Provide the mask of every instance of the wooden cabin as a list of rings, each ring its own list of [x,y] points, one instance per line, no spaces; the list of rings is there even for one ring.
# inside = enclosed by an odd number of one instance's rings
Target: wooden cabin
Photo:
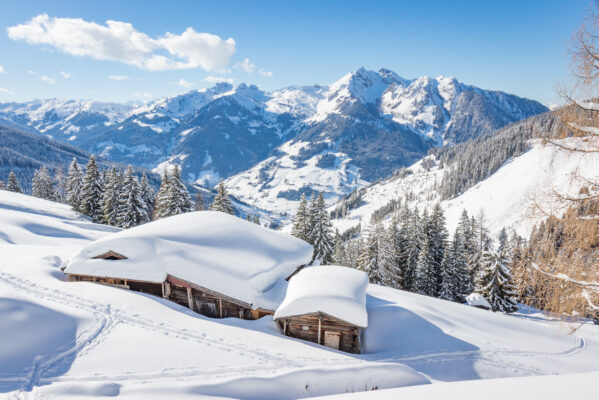
[[[276,312],[274,317],[284,335],[312,342],[332,348],[351,353],[360,353],[362,330],[367,327],[367,313],[365,305],[365,295],[368,279],[364,272],[344,267],[330,266],[318,266],[303,269],[290,279],[288,290],[285,299]]]
[[[223,213],[206,211],[184,214],[159,220],[110,235],[86,246],[70,259],[64,269],[69,282],[93,282],[155,295],[170,300],[208,317],[217,318],[235,317],[245,319],[257,319],[273,313],[285,296],[286,281],[296,270],[309,262],[312,256],[312,246],[298,239],[260,226]]]

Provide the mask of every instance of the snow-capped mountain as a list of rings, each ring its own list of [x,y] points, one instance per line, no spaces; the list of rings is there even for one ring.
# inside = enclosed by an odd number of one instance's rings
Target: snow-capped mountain
[[[420,78],[407,81],[389,70],[369,71],[361,68],[329,86],[316,106],[315,113],[304,121],[303,128],[297,135],[272,152],[271,156],[248,170],[227,179],[227,186],[233,194],[247,203],[279,213],[285,217],[285,213],[293,212],[302,193],[309,194],[314,190],[322,191],[329,203],[365,184],[387,176],[399,167],[410,165],[419,159],[432,147],[445,143],[457,143],[489,133],[510,123],[548,110],[539,103],[499,92],[492,92],[465,85],[452,78]]]
[[[343,176],[332,192],[337,196],[351,190],[357,182],[373,181],[387,175],[400,166],[409,165],[424,155],[429,148],[445,142],[456,143],[487,133],[507,124],[547,110],[542,104],[503,93],[487,91],[463,84],[452,78],[422,78],[407,80],[386,69],[376,72],[360,68],[328,86],[294,86],[266,93],[253,85],[220,83],[209,89],[195,90],[178,96],[165,98],[140,106],[85,101],[59,100],[37,101],[20,104],[0,104],[0,123],[38,132],[116,161],[135,164],[155,170],[172,163],[181,164],[183,176],[188,182],[208,185],[246,170],[251,170],[267,159],[275,167],[279,158],[285,157],[295,163],[290,169],[298,169],[303,165],[318,164],[313,176],[327,172],[340,165],[348,171],[337,172]],[[298,187],[284,190],[298,189],[315,182],[308,181]],[[265,171],[263,163],[258,168]],[[280,176],[289,180],[292,176]]]

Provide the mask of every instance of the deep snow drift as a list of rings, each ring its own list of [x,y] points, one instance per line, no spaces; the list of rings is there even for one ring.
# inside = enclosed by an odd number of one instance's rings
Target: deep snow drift
[[[93,224],[64,206],[27,196],[0,191],[0,253],[3,259],[0,268],[0,396],[86,399],[120,394],[123,398],[197,398],[202,395],[254,399],[288,399],[367,390],[394,388],[431,382],[431,387],[444,384],[438,382],[482,379],[471,385],[494,388],[495,383],[484,379],[587,372],[599,370],[599,326],[583,323],[567,323],[554,320],[533,310],[524,310],[514,315],[504,315],[370,284],[367,291],[368,326],[364,333],[364,355],[351,355],[282,335],[270,316],[254,321],[206,318],[174,303],[153,296],[86,282],[66,282],[59,266],[83,246],[115,230]],[[576,390],[596,394],[596,379],[576,379]]]
[[[311,262],[313,249],[309,244],[292,236],[281,233],[221,212],[199,211],[161,219],[107,236],[84,247],[68,261],[64,271],[68,273],[162,283],[168,275],[194,283],[248,303],[255,308],[276,309],[284,297],[286,286],[285,280],[299,267]],[[118,261],[93,258],[111,250],[128,257]]]

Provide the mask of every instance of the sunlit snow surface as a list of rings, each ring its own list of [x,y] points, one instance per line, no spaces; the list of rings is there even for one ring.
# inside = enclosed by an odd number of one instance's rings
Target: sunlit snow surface
[[[370,285],[367,294],[368,323],[363,342],[365,353],[360,355],[347,354],[281,335],[270,316],[255,321],[209,319],[157,297],[91,283],[68,283],[59,269],[64,260],[88,243],[115,230],[93,224],[64,206],[27,196],[0,191],[0,365],[0,397],[78,399],[120,395],[126,399],[197,398],[201,395],[251,399],[287,399],[425,384],[444,390],[441,382],[538,375],[579,373],[578,378],[559,377],[565,382],[575,382],[577,392],[596,393],[596,375],[579,374],[599,369],[599,327],[588,324],[558,322],[531,309],[509,316],[381,287]],[[456,384],[480,394],[487,382]],[[488,381],[490,391],[499,381]],[[560,382],[550,377],[539,382]]]

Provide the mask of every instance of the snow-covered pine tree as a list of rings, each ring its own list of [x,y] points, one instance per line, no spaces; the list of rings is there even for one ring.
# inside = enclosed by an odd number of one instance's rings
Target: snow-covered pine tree
[[[258,215],[254,215],[253,218],[252,222],[253,222],[258,225],[262,224],[261,223]]]
[[[13,192],[20,193],[22,193],[22,190],[15,175],[12,169],[9,173],[8,181],[7,183],[6,190]]]
[[[122,188],[122,177],[120,171],[117,171],[116,167],[112,167],[107,173],[106,176],[105,189],[103,193],[103,203],[102,201],[103,219],[104,223],[109,225],[118,226],[118,218],[117,218],[120,207],[119,199]]]
[[[493,311],[509,312],[513,312],[517,310],[516,295],[516,291],[513,283],[513,279],[508,261],[504,253],[497,253],[490,250],[485,250],[483,254],[481,272],[477,285],[477,292],[483,295],[492,306]]]
[[[446,226],[446,220],[442,209],[440,203],[437,203],[434,207],[431,215],[429,219],[430,250],[431,250],[433,261],[433,268],[436,281],[437,291],[441,284],[441,268],[447,244],[448,233]]]
[[[82,175],[81,169],[77,163],[76,157],[74,158],[69,167],[66,188],[66,199],[68,204],[76,211],[80,211],[81,197]]]
[[[195,211],[202,211],[206,210],[206,206],[205,204],[204,197],[201,190],[198,190],[196,197],[194,208]]]
[[[318,259],[322,265],[332,264],[333,249],[334,243],[333,244],[332,226],[330,220],[322,194],[323,193],[318,193],[314,204],[314,208],[310,210],[310,215],[312,223],[309,233],[310,242],[311,242],[314,248],[313,259],[316,260]]]
[[[56,193],[54,189],[52,179],[46,167],[44,166],[34,172],[34,176],[32,182],[32,192],[33,196],[38,197],[44,199],[55,201],[56,199]]]
[[[80,211],[91,218],[95,222],[102,222],[103,217],[102,208],[103,184],[100,172],[97,167],[94,155],[91,155],[86,167],[86,171],[81,188],[81,198]]]
[[[192,211],[194,206],[189,193],[181,178],[179,166],[175,165],[170,178],[169,191],[167,196],[166,207],[168,216],[181,214]]]
[[[438,294],[438,298],[450,301],[455,301],[457,297],[458,287],[456,287],[458,284],[456,277],[456,270],[453,257],[452,256],[452,243],[446,247],[441,269],[441,285]]]
[[[309,243],[309,233],[310,229],[309,222],[309,212],[308,203],[305,194],[301,194],[300,200],[298,208],[295,216],[293,222],[292,231],[292,235]]]
[[[161,184],[158,192],[156,195],[154,205],[154,212],[153,219],[159,219],[168,216],[167,202],[170,191],[170,178],[166,166],[162,174],[161,180]]]
[[[395,214],[387,231],[381,241],[379,249],[380,255],[380,267],[382,279],[382,283],[386,286],[401,289],[403,288],[403,266],[401,262],[401,256],[404,251],[398,225],[398,218]]]
[[[454,268],[455,290],[455,296],[454,301],[463,302],[467,296],[473,292],[474,288],[473,282],[469,272],[469,268],[466,256],[466,252],[464,248],[464,244],[461,232],[458,226],[451,242],[451,248],[450,257]]]
[[[340,236],[337,236],[335,242],[334,250],[332,258],[333,263],[336,265],[346,266],[346,257],[345,246]]]
[[[423,226],[426,224],[422,223],[417,207],[411,214],[411,216],[406,228],[407,233],[406,238],[406,251],[404,269],[404,286],[405,290],[414,291],[414,283],[416,268],[421,250],[421,246],[424,240],[424,231]]]
[[[421,246],[420,252],[414,275],[413,291],[417,293],[433,297],[436,296],[436,286],[437,286],[434,261],[428,236],[427,238],[426,236]]]
[[[66,201],[67,191],[67,178],[65,175],[64,170],[62,166],[58,165],[55,170],[53,182],[56,199],[56,201],[63,203]]]
[[[382,283],[379,268],[379,240],[376,233],[380,234],[381,226],[378,225],[368,230],[368,235],[364,241],[363,240],[358,260],[358,268],[367,274],[371,283],[378,284]]]
[[[147,217],[151,220],[154,213],[154,208],[155,200],[156,196],[154,190],[149,183],[148,178],[146,173],[144,172],[141,179],[140,188],[140,193],[141,197],[144,202],[145,209]]]
[[[497,252],[499,253],[508,252],[508,237],[506,229],[503,227],[498,236],[498,243]]]
[[[233,207],[229,196],[224,185],[223,179],[222,179],[216,187],[217,193],[213,201],[208,210],[214,211],[218,211],[230,214],[235,216],[235,211]]]
[[[123,228],[128,228],[148,222],[150,219],[147,214],[146,205],[142,197],[141,196],[139,184],[133,174],[133,168],[129,165],[125,172],[120,193],[118,202],[119,206],[117,214],[117,225]]]

